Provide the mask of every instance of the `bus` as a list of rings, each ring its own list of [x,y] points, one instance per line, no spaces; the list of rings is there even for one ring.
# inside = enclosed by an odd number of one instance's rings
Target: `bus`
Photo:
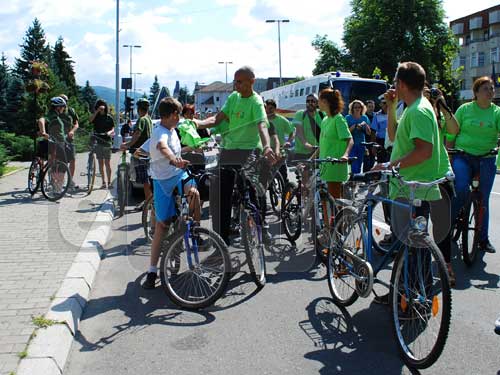
[[[329,72],[308,78],[304,80],[265,91],[260,94],[264,100],[270,99],[274,99],[277,104],[277,112],[291,119],[294,115],[296,111],[305,109],[306,97],[312,93],[318,95],[321,90],[331,87],[340,91],[345,103],[343,114],[347,114],[349,103],[356,99],[365,102],[370,99],[376,102],[379,96],[386,92],[388,86],[386,80],[362,78],[355,73],[341,72]]]

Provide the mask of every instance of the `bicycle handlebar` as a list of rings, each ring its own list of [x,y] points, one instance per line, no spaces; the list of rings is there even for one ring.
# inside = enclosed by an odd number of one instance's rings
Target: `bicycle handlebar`
[[[381,145],[375,142],[361,142],[361,145],[368,147],[381,148]]]

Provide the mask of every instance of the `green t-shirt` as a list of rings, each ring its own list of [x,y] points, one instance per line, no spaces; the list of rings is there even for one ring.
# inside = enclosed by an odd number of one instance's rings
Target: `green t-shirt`
[[[58,113],[54,110],[51,109],[45,118],[47,123],[47,130],[49,135],[57,142],[64,142],[65,140],[64,124]]]
[[[492,149],[496,147],[497,143],[498,135],[500,131],[500,107],[492,103],[489,108],[485,109],[480,108],[475,101],[474,101],[460,106],[456,112],[455,116],[460,126],[460,131],[456,139],[456,148],[461,149],[470,154],[475,155],[483,155],[487,153]]]
[[[437,171],[436,179],[440,178],[445,175],[452,170],[451,165],[447,151],[445,146],[446,138],[450,136],[446,130],[446,121],[443,115],[441,115],[441,123],[439,129],[439,142],[440,154],[439,152],[440,159],[439,168]]]
[[[195,122],[189,119],[184,119],[179,123],[178,127],[181,138],[181,142],[182,144],[192,148],[196,148],[200,147],[211,138],[201,138],[197,131],[197,127]]]
[[[446,151],[442,145],[442,138],[439,133],[439,129],[434,111],[431,103],[426,99],[420,96],[411,106],[407,107],[400,118],[396,133],[396,136],[391,157],[391,162],[401,158],[407,155],[415,149],[415,139],[420,139],[433,145],[433,149],[432,156],[428,159],[417,165],[400,169],[400,174],[405,180],[409,181],[430,182],[445,175],[444,169],[441,165],[442,156],[441,153]],[[427,201],[439,200],[441,198],[438,186],[430,188],[417,189],[415,193],[415,198]],[[392,199],[398,197],[409,198],[409,191],[408,187],[401,187],[396,180],[392,180],[390,186],[390,195]]]
[[[233,92],[228,98],[221,111],[229,118],[229,123],[228,130],[224,138],[224,148],[231,150],[237,149],[242,150],[251,150],[262,147],[258,127],[258,123],[265,122],[268,126],[267,117],[262,99],[259,95],[254,92],[249,98],[242,98],[238,92]]]
[[[311,127],[310,119],[305,110],[299,110],[295,115],[293,121],[294,126],[302,125],[303,129],[304,136],[307,142],[316,147],[318,143]],[[309,154],[312,152],[306,149],[301,140],[297,136],[295,139],[295,153],[300,154]],[[320,126],[321,128],[322,118],[319,110],[317,110],[314,116],[314,119],[319,128]]]
[[[143,144],[151,137],[153,124],[152,126],[152,121],[149,115],[145,115],[139,118],[135,126],[134,132],[135,134],[135,131],[140,131],[140,135],[138,139],[132,147],[135,148],[139,147]]]
[[[319,150],[320,158],[324,158],[328,157],[339,158],[343,156],[346,150],[348,144],[348,140],[352,137],[348,127],[347,122],[342,114],[340,113],[332,117],[324,117],[321,124],[321,132],[319,146]],[[320,165],[321,179],[328,182],[340,182],[347,181],[348,177],[349,167],[347,163],[341,164],[336,164],[324,163]]]
[[[290,121],[284,117],[278,114],[276,114],[274,118],[272,120],[268,119],[273,125],[281,145],[285,144],[285,136],[287,136],[291,133],[293,132],[294,128]],[[272,146],[274,147],[274,143]]]
[[[64,130],[66,134],[72,129],[75,123],[79,121],[78,115],[77,114],[75,110],[71,107],[67,107],[67,108],[60,116],[60,117],[64,124]]]
[[[107,114],[103,115],[98,113],[94,119],[92,123],[94,127],[94,133],[104,133],[108,132],[113,129],[114,125],[114,121],[111,115]],[[97,138],[97,142],[99,145],[103,145],[111,147],[112,145],[112,140],[110,136],[99,135]],[[139,147],[140,145],[143,143],[139,143]]]

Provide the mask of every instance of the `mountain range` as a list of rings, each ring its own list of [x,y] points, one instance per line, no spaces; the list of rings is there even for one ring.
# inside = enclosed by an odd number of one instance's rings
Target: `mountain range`
[[[98,98],[102,98],[109,104],[115,105],[115,90],[107,87],[101,86],[92,86]],[[120,89],[120,108],[122,111],[124,107],[125,95],[125,91]],[[135,92],[135,96],[136,100],[142,96],[142,93]],[[128,95],[134,98],[134,93],[129,91]]]

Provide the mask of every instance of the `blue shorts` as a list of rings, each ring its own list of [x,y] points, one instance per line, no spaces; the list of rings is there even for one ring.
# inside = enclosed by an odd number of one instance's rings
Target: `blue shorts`
[[[154,198],[154,203],[156,220],[159,221],[164,222],[177,215],[173,193],[174,189],[177,187],[180,194],[182,194],[182,190],[185,185],[196,187],[195,179],[186,180],[190,178],[186,171],[183,173],[168,179],[160,180],[153,180]]]

